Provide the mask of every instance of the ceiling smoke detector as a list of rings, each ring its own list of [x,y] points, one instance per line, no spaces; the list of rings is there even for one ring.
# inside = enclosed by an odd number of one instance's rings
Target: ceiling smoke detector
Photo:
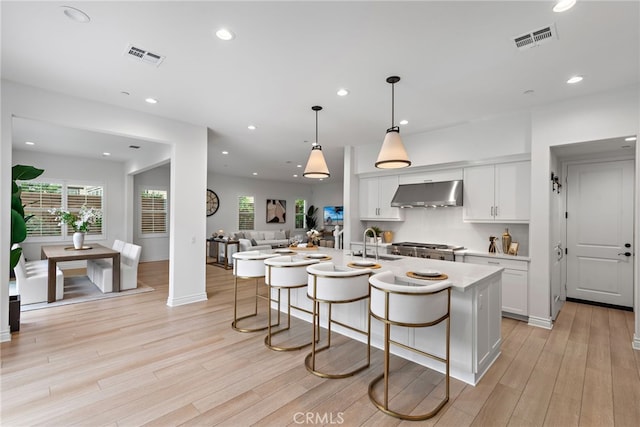
[[[551,41],[558,38],[557,35],[557,31],[554,24],[535,30],[529,32],[513,38],[516,47],[520,50],[524,50],[538,46],[543,43]]]
[[[125,55],[130,58],[149,64],[154,65],[157,67],[162,63],[165,58],[164,56],[154,53],[148,51],[144,49],[134,46],[130,44],[125,51]]]

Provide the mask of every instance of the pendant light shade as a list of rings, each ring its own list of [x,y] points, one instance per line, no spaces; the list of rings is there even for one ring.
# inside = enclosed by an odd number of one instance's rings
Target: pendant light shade
[[[401,80],[399,76],[390,76],[386,81],[392,85],[392,114],[391,127],[388,129],[385,137],[375,165],[378,168],[387,169],[402,168],[410,166],[411,162],[408,157],[407,153],[400,137],[399,127],[394,125],[394,84]]]
[[[308,161],[304,171],[303,176],[309,178],[314,178],[318,179],[331,177],[330,176],[329,170],[322,152],[322,148],[318,143],[318,111],[322,110],[322,106],[313,106],[312,109],[316,114],[316,136],[315,143],[312,147]]]

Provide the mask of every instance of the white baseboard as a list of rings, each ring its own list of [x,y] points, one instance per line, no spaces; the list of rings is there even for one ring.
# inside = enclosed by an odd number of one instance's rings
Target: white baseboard
[[[542,328],[551,330],[553,328],[553,324],[551,318],[544,318],[533,316],[529,316],[528,319],[528,325]]]
[[[202,292],[204,293],[196,294],[184,297],[171,299],[169,297],[167,300],[167,305],[172,307],[189,304],[191,303],[204,301],[208,300],[206,292]]]
[[[632,346],[634,350],[640,350],[640,336],[639,336],[636,334],[634,334],[634,337],[632,342]]]
[[[0,332],[0,342],[7,342],[11,341],[12,337],[11,336],[10,329],[7,324],[7,328],[1,331]]]

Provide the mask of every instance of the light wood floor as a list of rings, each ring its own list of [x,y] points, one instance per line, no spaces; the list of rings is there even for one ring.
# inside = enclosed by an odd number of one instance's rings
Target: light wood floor
[[[367,396],[367,385],[381,369],[381,351],[372,350],[372,366],[354,377],[338,380],[321,379],[308,373],[302,363],[308,350],[282,353],[269,350],[263,345],[264,333],[244,334],[231,330],[233,287],[232,272],[207,265],[208,301],[174,308],[166,306],[168,290],[167,262],[141,263],[139,279],[156,290],[142,294],[22,313],[21,329],[9,343],[2,343],[1,393],[1,425],[87,426],[262,425],[274,426],[306,424],[387,426],[400,424],[454,426],[639,426],[640,417],[640,352],[632,350],[633,313],[572,303],[565,305],[552,331],[531,327],[522,322],[504,318],[502,325],[502,354],[476,388],[452,379],[450,401],[436,417],[422,423],[401,422],[376,410]],[[391,395],[403,394],[391,402],[406,410],[422,410],[442,394],[442,375],[396,358],[392,365],[397,371]],[[339,338],[338,344],[327,365],[338,359],[357,364],[363,345]],[[311,333],[309,325],[299,321],[294,323],[296,334],[304,336]]]

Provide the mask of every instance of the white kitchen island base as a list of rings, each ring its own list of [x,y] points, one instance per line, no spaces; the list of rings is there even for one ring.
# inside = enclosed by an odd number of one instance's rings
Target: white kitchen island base
[[[375,273],[387,270],[393,271],[396,276],[396,280],[413,284],[424,284],[424,281],[406,277],[406,272],[421,269],[436,269],[446,273],[453,284],[451,298],[450,365],[450,376],[475,386],[500,354],[501,338],[501,268],[459,263],[402,257],[396,261],[379,261],[383,268],[371,271]],[[392,339],[412,347],[445,357],[445,336],[446,327],[444,323],[438,326],[427,328],[411,328],[392,326]],[[333,318],[360,329],[365,329],[369,313],[368,300],[356,303],[333,305]],[[391,353],[443,373],[445,365],[432,359],[392,345]],[[383,327],[381,322],[372,318],[371,331],[371,345],[376,348],[383,349]],[[304,288],[291,293],[292,303],[305,308],[312,308]],[[344,266],[351,260],[346,257],[343,263],[342,251],[322,248],[322,252],[329,254],[336,266]],[[334,325],[331,330],[366,344],[366,338],[338,325]],[[296,311],[291,314],[310,323],[312,318],[305,313]],[[321,325],[326,328],[326,310],[321,310]],[[282,307],[286,307],[286,294],[284,298]]]

